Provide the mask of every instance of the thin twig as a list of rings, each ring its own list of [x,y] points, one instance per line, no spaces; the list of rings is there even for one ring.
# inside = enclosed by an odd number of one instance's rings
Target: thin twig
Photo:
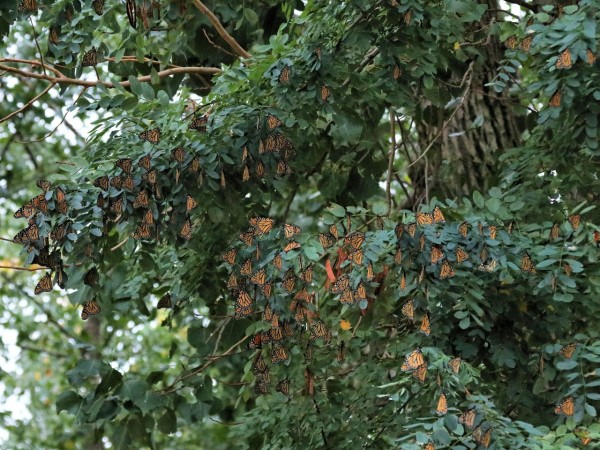
[[[34,40],[40,56],[40,59],[43,73],[46,75],[46,70],[41,49],[38,42],[38,38],[33,22],[32,16],[30,15],[29,17],[32,28]]]
[[[396,149],[395,122],[395,114],[393,109],[390,110],[391,142],[391,147],[389,156],[388,161],[388,170],[386,182],[386,189],[387,207],[388,207],[386,216],[389,218],[391,213],[392,207],[391,184],[392,177],[393,171],[393,166]]]
[[[211,40],[211,39],[205,29],[202,30],[208,42],[216,48],[231,56],[233,56],[235,57],[236,55],[228,51]]]
[[[299,186],[296,184],[293,189],[292,193],[291,193],[286,205],[283,216],[283,221],[285,222],[289,213],[292,203],[297,193]]]
[[[25,104],[22,107],[2,118],[0,118],[0,123],[4,122],[10,119],[16,115],[24,111],[29,108],[38,100],[46,94],[56,85],[52,83],[46,87],[43,91],[34,97]]]
[[[45,267],[30,268],[14,266],[6,265],[0,265],[0,269],[15,270],[28,271],[32,272],[42,270],[47,270],[47,268]]]
[[[17,346],[22,349],[25,350],[38,353],[45,353],[51,356],[63,358],[67,358],[69,356],[66,354],[62,353],[47,349],[48,348],[40,348],[31,346],[27,344],[19,343],[17,343]]]
[[[118,249],[127,243],[130,238],[129,236],[109,250],[114,251]]]
[[[212,24],[216,31],[235,53],[242,57],[249,60],[252,56],[242,48],[238,42],[227,32],[213,12],[208,9],[200,0],[193,0],[194,5],[200,10],[200,12],[206,16]]]

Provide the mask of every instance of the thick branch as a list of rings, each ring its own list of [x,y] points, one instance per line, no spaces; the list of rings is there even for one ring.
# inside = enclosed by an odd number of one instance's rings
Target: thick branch
[[[251,55],[242,48],[237,42],[225,29],[222,25],[217,17],[199,0],[193,0],[194,5],[207,17],[223,40],[226,42],[235,53],[244,58],[247,59],[251,58]]]

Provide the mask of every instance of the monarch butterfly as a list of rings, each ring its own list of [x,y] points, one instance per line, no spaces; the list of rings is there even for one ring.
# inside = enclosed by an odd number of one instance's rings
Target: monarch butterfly
[[[432,212],[431,215],[434,223],[445,223],[445,218],[439,206],[436,206]]]
[[[83,67],[96,66],[97,64],[97,51],[95,47],[93,47],[83,55],[82,64]]]
[[[278,78],[278,82],[281,84],[285,84],[289,83],[290,74],[290,70],[288,66],[284,66],[280,73]]]
[[[398,80],[402,74],[401,68],[396,64],[393,69],[393,74],[392,72],[393,78],[394,80]]]
[[[464,238],[466,238],[469,230],[469,224],[468,226],[467,222],[463,222],[459,225],[458,230],[460,235]]]
[[[50,234],[50,238],[54,241],[59,241],[63,239],[67,235],[67,231],[69,224],[68,222],[64,222],[66,223],[59,224],[55,226],[52,230]]]
[[[118,168],[122,169],[125,173],[131,173],[133,168],[133,162],[131,158],[119,158],[115,164]]]
[[[52,282],[52,278],[50,273],[46,273],[39,281],[36,285],[34,291],[34,295],[38,295],[44,292],[48,292],[52,291],[53,284]]]
[[[148,224],[142,224],[138,226],[134,232],[133,237],[135,239],[150,239],[152,234],[152,229],[150,225]]]
[[[436,410],[436,413],[440,415],[444,415],[447,413],[448,409],[447,400],[446,396],[443,392],[438,399]]]
[[[444,258],[444,254],[441,249],[438,245],[432,245],[430,253],[430,260],[431,264],[436,264],[436,263]]]
[[[38,210],[44,214],[47,214],[48,210],[48,203],[45,197],[45,194],[39,194],[39,195],[32,198],[30,202],[33,207],[34,208]]]
[[[315,340],[321,338],[328,340],[329,332],[324,322],[320,320],[317,320],[311,325],[310,330],[310,339]]]
[[[367,279],[368,281],[372,281],[374,278],[374,271],[373,267],[371,263],[369,263],[367,267]]]
[[[454,374],[458,374],[460,370],[461,362],[461,358],[459,357],[455,357],[449,361],[449,365],[451,369]]]
[[[190,163],[188,170],[193,174],[199,173],[198,172],[200,168],[200,161],[198,157],[194,157]]]
[[[115,198],[111,198],[109,201],[109,208],[111,212],[119,216],[122,212],[123,206],[123,198],[121,197],[117,197]]]
[[[521,260],[521,270],[528,273],[534,273],[536,272],[533,261],[528,253],[524,253]]]
[[[273,259],[273,264],[278,270],[282,270],[282,258],[280,253],[278,253]]]
[[[281,287],[286,290],[288,294],[292,292],[294,289],[295,284],[296,286],[296,275],[294,275],[294,271],[291,269],[289,269],[281,281]]]
[[[399,247],[398,247],[395,253],[394,258],[394,262],[399,265],[401,264],[403,257],[403,253],[401,248]]]
[[[321,91],[321,100],[322,102],[326,102],[329,98],[331,94],[331,93],[327,86],[323,85],[322,84]]]
[[[361,232],[354,232],[345,237],[344,242],[345,244],[350,246],[355,249],[360,249],[365,240],[365,234]]]
[[[558,223],[555,222],[552,226],[549,234],[549,238],[550,240],[559,238],[560,233],[560,228],[558,224]]]
[[[571,343],[564,346],[562,347],[559,352],[560,355],[567,359],[571,359],[577,347],[577,343]]]
[[[139,134],[139,138],[143,141],[147,141],[154,144],[158,143],[160,140],[161,135],[161,131],[158,127],[153,129],[147,130],[140,133]]]
[[[289,356],[285,348],[281,345],[275,345],[272,349],[271,361],[274,365],[275,364],[285,361],[289,358]]]
[[[528,53],[530,49],[532,41],[534,36],[533,35],[529,35],[523,39],[520,45],[521,50],[526,53]]]
[[[348,275],[344,274],[345,275],[341,275],[332,285],[331,288],[331,292],[334,294],[339,294],[349,289],[350,287],[350,279]]]
[[[363,300],[367,298],[366,293],[366,289],[363,282],[361,281],[354,292],[355,299],[356,298],[360,300]]]
[[[182,227],[179,233],[180,237],[186,240],[190,240],[192,237],[192,223],[190,219],[186,218]]]
[[[571,225],[573,229],[573,230],[577,230],[579,228],[581,220],[581,216],[578,214],[574,215],[572,215],[568,217],[568,221]]]
[[[36,12],[38,8],[36,2],[36,0],[21,0],[18,6],[18,12],[22,12],[26,11],[31,12]]]
[[[92,267],[91,269],[86,272],[83,278],[84,284],[92,287],[97,285],[99,281],[99,274],[96,268]]]
[[[433,442],[431,441],[429,441],[423,448],[423,450],[435,450],[435,446]]]
[[[430,317],[428,312],[426,312],[422,318],[422,322],[420,328],[420,332],[424,333],[427,336],[429,336],[431,331],[430,322]]]
[[[415,237],[416,231],[416,226],[417,226],[416,222],[413,222],[402,226],[404,229],[413,239]]]
[[[284,322],[283,325],[283,330],[285,337],[290,338],[294,336],[295,332],[293,327],[291,323],[289,322]]]
[[[516,48],[517,42],[517,37],[514,35],[513,35],[509,37],[504,41],[505,46],[510,49],[513,50]]]
[[[167,293],[161,297],[157,303],[156,309],[170,309],[172,306],[172,301],[170,293]]]
[[[276,384],[275,390],[287,396],[290,394],[290,384],[291,386],[290,380],[286,378],[280,381]]]
[[[559,107],[561,104],[561,91],[559,90],[557,90],[551,97],[549,101],[549,106],[552,107]]]
[[[253,241],[254,235],[254,229],[249,227],[248,231],[245,232],[239,235],[239,239],[246,244],[246,245],[251,246]]]
[[[425,361],[421,349],[417,348],[407,355],[406,354],[404,362],[400,369],[404,372],[414,370],[423,365],[425,365]]]
[[[341,293],[340,299],[339,299],[341,303],[346,304],[353,304],[354,302],[354,295],[353,293],[349,288]]]
[[[490,445],[491,441],[492,428],[490,427],[484,432],[481,425],[474,429],[472,436],[475,442],[487,449]]]
[[[240,269],[240,274],[243,276],[251,275],[252,271],[251,259],[247,258],[243,263]]]
[[[251,370],[254,375],[258,375],[266,372],[269,370],[267,366],[263,356],[259,353],[254,360],[252,366],[251,365]]]
[[[236,300],[234,318],[238,319],[249,316],[253,311],[253,301],[249,294],[244,291],[240,291]]]
[[[568,48],[561,52],[561,53],[558,58],[555,65],[557,69],[568,69],[572,67],[571,54],[569,49]]]
[[[404,227],[403,224],[397,224],[394,229],[397,239],[400,240],[402,235],[404,231]]]
[[[126,10],[128,19],[130,24],[134,29],[136,28],[137,20],[137,14],[136,9],[135,0],[127,0],[126,5]]]
[[[193,117],[188,128],[199,132],[206,132],[208,120],[208,115],[204,114],[206,115],[204,115],[200,117]]]
[[[459,423],[464,425],[469,428],[473,428],[476,416],[476,410],[471,408],[471,409],[466,410],[464,413],[463,412],[459,418]]]
[[[35,209],[32,205],[30,201],[28,203],[20,208],[15,212],[13,216],[15,219],[22,218],[27,218],[31,217],[35,213]]]
[[[300,279],[304,282],[309,284],[312,283],[314,266],[315,265],[311,264],[307,266],[305,270],[303,270],[300,274]]]
[[[261,285],[265,285],[267,275],[265,269],[263,268],[251,275],[250,281],[255,284]]]
[[[255,172],[257,177],[261,178],[264,177],[265,173],[265,168],[263,163],[261,162],[263,161],[259,161],[257,164]]]
[[[363,261],[363,257],[364,255],[362,250],[359,249],[351,251],[348,255],[348,259],[354,263],[358,265],[361,265]]]
[[[295,241],[292,241],[288,243],[287,244],[283,249],[285,253],[287,253],[292,250],[297,249],[301,247],[301,246],[302,245]]]
[[[401,309],[401,313],[412,321],[414,320],[414,308],[415,304],[414,303],[414,299],[408,299],[403,305]]]
[[[489,272],[493,272],[495,269],[497,265],[497,261],[494,259],[493,259],[488,263],[483,263],[478,266],[478,270]]]
[[[270,133],[267,137],[262,147],[259,145],[259,154],[268,153],[278,152],[282,149],[290,145],[290,142],[280,133]]]
[[[469,254],[461,247],[457,247],[456,254],[455,252],[456,257],[456,261],[459,263],[461,263],[469,259]]]
[[[61,201],[63,202],[57,202],[56,205],[56,210],[61,214],[66,215],[68,212],[68,203],[65,201]]]
[[[400,282],[400,286],[401,290],[407,289],[406,288],[407,284],[407,280],[405,275],[403,271],[402,274]]]
[[[596,57],[591,50],[588,49],[586,55],[588,64],[591,65],[595,64],[596,60]]]
[[[262,348],[262,335],[263,334],[259,333],[257,334],[252,336],[248,342],[246,347],[248,348],[246,349],[251,349]]]
[[[440,272],[439,278],[442,279],[450,278],[455,276],[455,272],[454,272],[452,267],[447,260],[444,260],[441,267]]]
[[[272,282],[268,281],[270,282],[265,282],[261,287],[261,291],[267,300],[268,299],[271,297],[272,289]]]
[[[92,3],[92,5],[96,14],[98,15],[102,15],[104,10],[104,0],[93,0]]]
[[[416,215],[416,220],[418,225],[428,225],[433,224],[433,215],[430,213],[417,212]]]
[[[574,399],[573,397],[568,397],[560,402],[555,408],[555,414],[563,414],[566,416],[572,416],[574,413],[575,406]]]
[[[487,227],[488,232],[489,230],[490,238],[493,240],[497,239],[496,238],[497,231],[497,227],[492,225],[491,225]]]
[[[53,252],[52,255],[49,252],[47,247],[44,247],[38,251],[40,252],[33,258],[32,264],[36,264],[50,268],[54,270],[60,262],[60,258],[57,252]]]
[[[420,246],[419,246],[421,251],[423,251],[425,247],[425,241],[426,243],[425,235],[423,234],[421,234],[419,240]]]
[[[136,196],[133,203],[133,208],[147,207],[149,204],[149,195],[148,193],[145,189],[140,191],[139,192]]]
[[[81,314],[81,318],[86,321],[90,316],[99,314],[101,312],[101,308],[95,300],[91,300],[84,304]]]
[[[157,182],[158,173],[156,169],[148,171],[146,174],[143,174],[142,179],[152,185],[155,185]]]
[[[230,248],[224,253],[222,257],[224,261],[226,261],[228,264],[233,265],[237,256],[238,250],[235,248]]]
[[[300,227],[294,224],[290,224],[286,223],[284,225],[284,234],[286,239],[290,239],[298,234],[302,231]]]
[[[243,171],[242,174],[242,181],[245,182],[249,181],[250,179],[250,173],[248,165],[244,165]]]
[[[578,437],[583,445],[586,446],[593,440],[590,436],[589,438],[589,432],[583,429],[579,428],[578,428],[574,430],[574,434]]]
[[[52,183],[46,180],[37,180],[36,182],[36,186],[45,192],[48,192],[52,186]]]
[[[255,395],[266,395],[268,394],[268,390],[269,384],[265,379],[260,379],[262,380],[257,381],[254,386],[254,391]]]
[[[13,242],[23,244],[35,241],[39,238],[39,229],[37,224],[33,223],[26,228],[20,231],[13,239]]]
[[[186,213],[188,213],[192,210],[198,205],[197,201],[195,201],[193,197],[192,197],[188,194],[186,198]]]
[[[272,130],[277,127],[281,125],[282,125],[282,121],[276,116],[268,113],[267,118],[267,125],[269,130]]]
[[[567,276],[571,276],[572,272],[572,268],[569,263],[564,263],[563,265],[563,269],[565,273]]]
[[[255,235],[263,235],[269,233],[275,223],[274,219],[262,217],[254,217],[249,220],[250,225],[254,226],[254,231]]]
[[[425,381],[428,369],[426,364],[423,364],[415,369],[412,373],[413,377],[422,384]]]
[[[279,176],[283,176],[292,172],[289,166],[286,161],[282,160],[279,160],[277,165],[276,174]]]
[[[229,277],[227,283],[227,288],[231,290],[237,290],[239,286],[238,283],[238,281],[234,273],[231,273]]]
[[[134,181],[132,176],[128,174],[128,176],[119,177],[121,178],[121,188],[129,190],[133,190],[134,186]]]
[[[325,249],[329,248],[333,246],[335,241],[331,235],[322,233],[319,233],[319,239],[320,243],[324,249]]]
[[[186,152],[184,151],[183,147],[177,147],[171,151],[171,159],[179,163],[181,163],[185,160],[186,156]]]

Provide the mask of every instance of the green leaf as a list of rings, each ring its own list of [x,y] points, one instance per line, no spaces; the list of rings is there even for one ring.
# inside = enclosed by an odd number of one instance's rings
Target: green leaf
[[[171,409],[167,408],[163,415],[159,418],[157,424],[158,428],[162,433],[167,434],[171,434],[177,431],[176,421],[177,422],[175,413]]]
[[[481,209],[483,209],[485,202],[483,196],[478,191],[474,191],[473,196],[473,200],[477,207]]]
[[[132,93],[133,93],[138,97],[142,96],[142,85],[137,79],[137,78],[132,75],[130,75],[128,79],[131,89]]]
[[[337,204],[333,203],[331,203],[329,208],[329,212],[330,212],[335,216],[339,218],[345,217],[346,213],[345,209],[341,206]]]
[[[75,392],[71,391],[66,391],[61,393],[56,400],[56,412],[57,414],[64,410],[71,414],[76,415],[80,410],[82,406],[83,402],[83,398]]]

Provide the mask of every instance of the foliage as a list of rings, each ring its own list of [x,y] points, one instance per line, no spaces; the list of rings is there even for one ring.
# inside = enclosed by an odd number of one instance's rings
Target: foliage
[[[39,1],[0,6],[0,32],[7,37],[2,49],[19,55],[0,59],[7,89],[1,111],[3,118],[33,98],[24,85],[55,87],[2,128],[4,209],[21,209],[24,220],[3,219],[3,225],[21,246],[20,261],[36,275],[2,271],[3,322],[18,331],[23,377],[2,379],[9,393],[30,392],[31,426],[44,432],[24,434],[22,423],[2,417],[14,447],[196,448],[199,440],[208,448],[425,448],[467,448],[488,447],[542,449],[598,445],[600,432],[596,419],[600,398],[600,343],[594,321],[599,313],[598,166],[598,4],[589,0],[559,7],[524,3],[517,20],[494,1],[245,2],[234,7],[224,2],[141,2]],[[428,190],[428,151],[441,141],[469,134],[458,119],[467,117],[472,128],[484,127],[486,119],[469,104],[493,54],[501,53],[492,82],[482,90],[491,111],[510,105],[516,118],[528,111],[517,145],[492,156],[499,178],[485,191],[458,192],[446,199],[443,188]],[[22,136],[45,136],[53,125],[43,111],[71,109],[90,130],[86,141],[61,127],[36,146],[40,154],[24,161]],[[455,154],[437,185],[451,184],[461,158]],[[423,162],[424,193],[412,173]],[[435,411],[441,394],[446,396],[449,411]],[[433,140],[424,139],[423,124],[436,129]],[[38,176],[52,185],[33,188]],[[18,252],[15,244],[6,242],[7,254]],[[48,289],[41,280],[46,272],[52,277]]]

